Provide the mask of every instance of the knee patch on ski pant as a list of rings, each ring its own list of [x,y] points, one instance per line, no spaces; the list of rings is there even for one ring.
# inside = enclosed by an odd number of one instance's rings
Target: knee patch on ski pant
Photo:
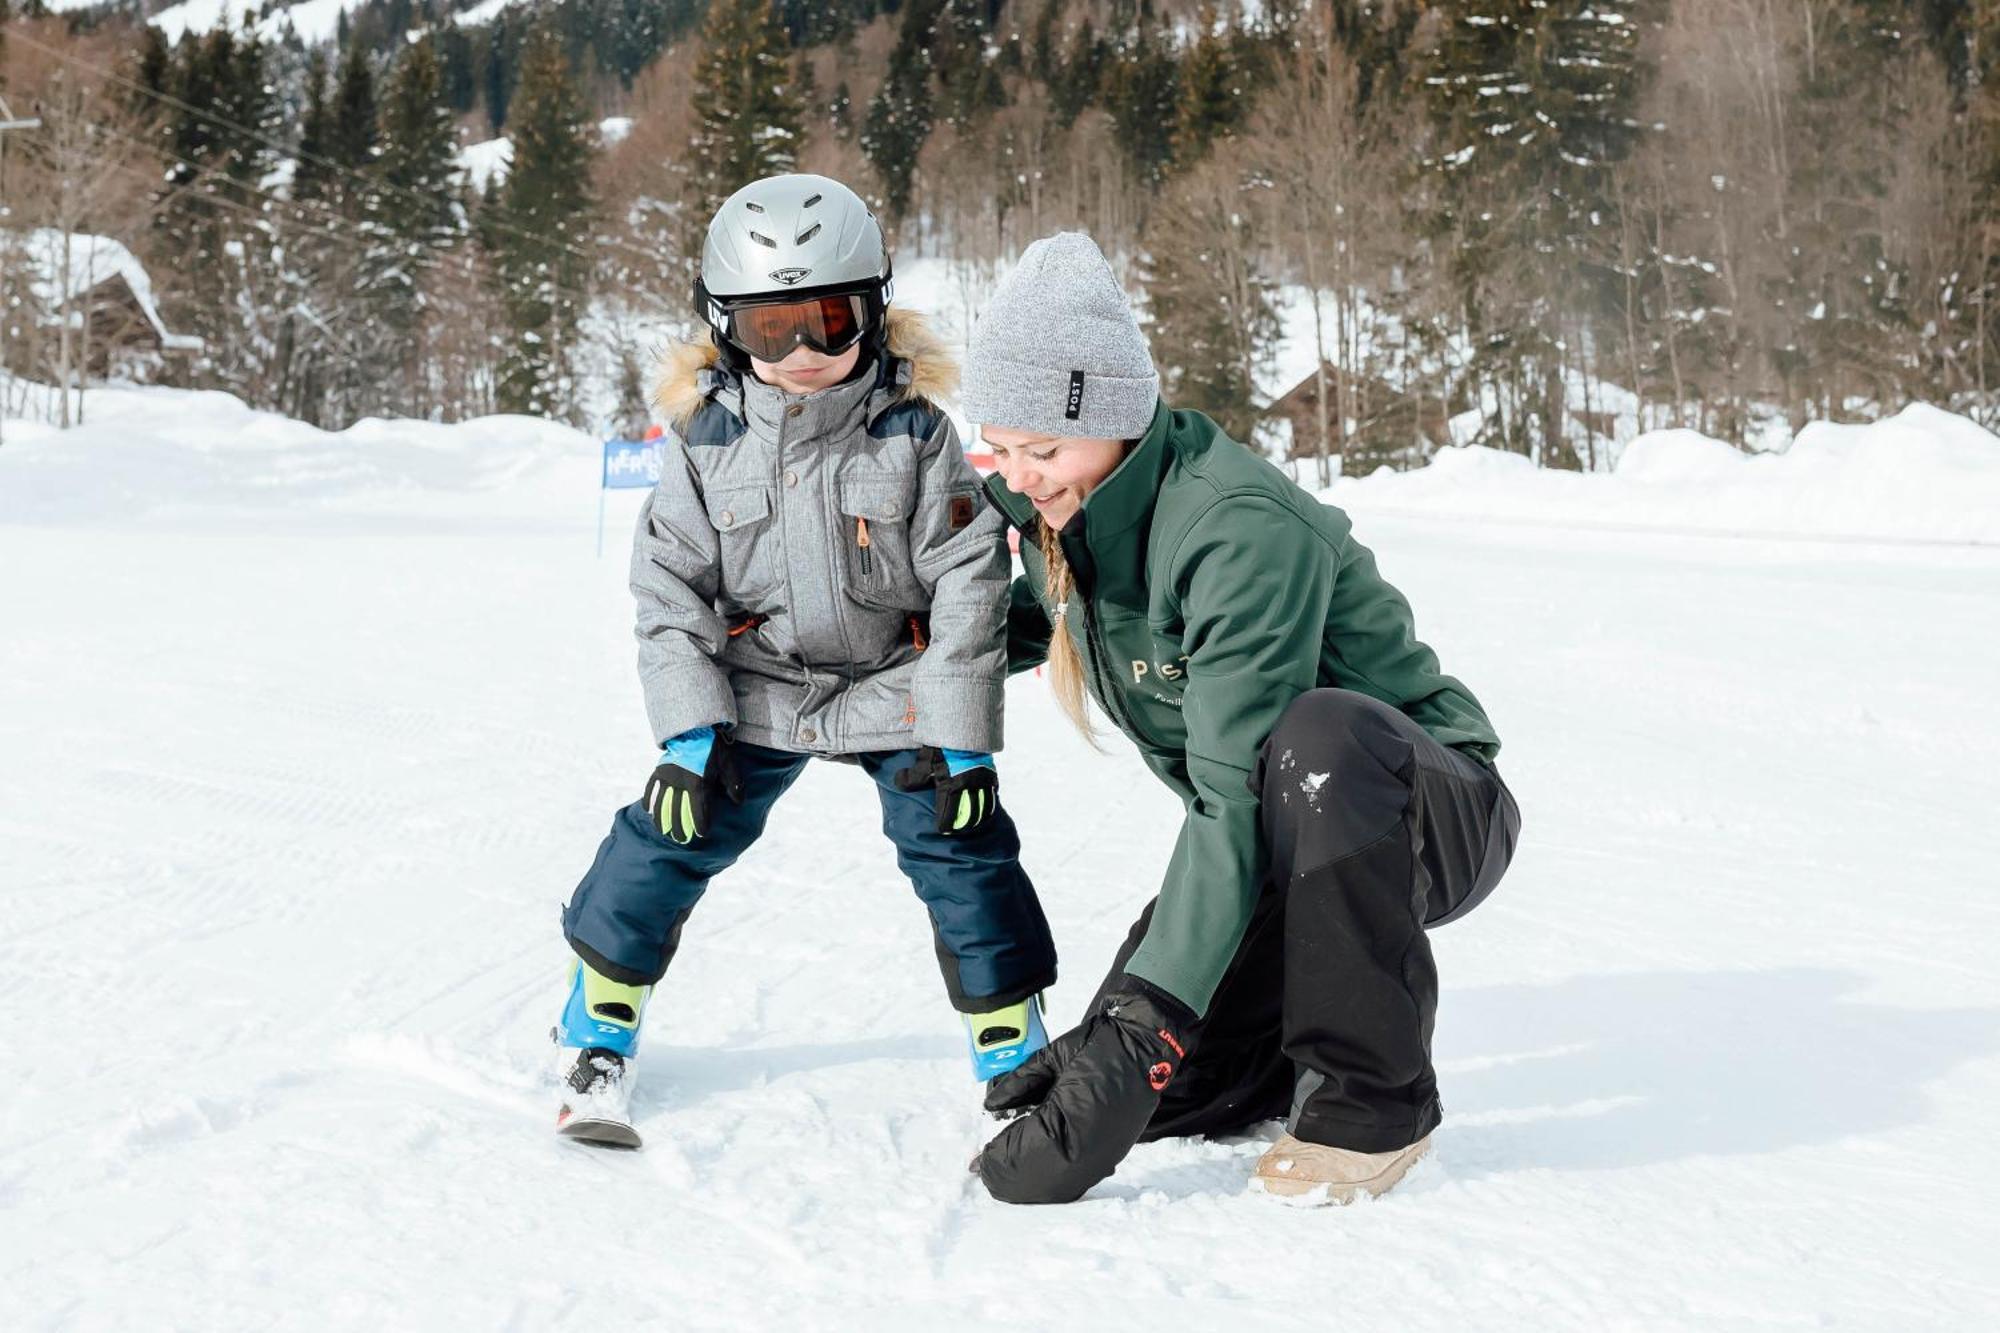
[[[709,829],[687,845],[666,838],[640,801],[618,811],[591,867],[573,893],[562,918],[565,937],[576,954],[608,978],[634,986],[657,983],[678,948],[681,930],[714,875],[729,867],[761,836],[770,810],[804,768],[809,757],[739,742],[733,752],[741,799],[719,796],[710,803]]]
[[[1315,688],[1301,695],[1284,711],[1262,750],[1252,781],[1261,801],[1263,834],[1271,855],[1271,878],[1280,885],[1318,866],[1349,856],[1396,828],[1410,803],[1416,765],[1412,730],[1421,735],[1421,728],[1397,710],[1357,691]]]
[[[1003,806],[986,825],[964,834],[944,835],[936,830],[934,795],[929,789],[904,791],[895,785],[895,775],[909,767],[915,752],[862,755],[862,764],[879,788],[883,831],[895,847],[898,862],[930,916],[939,968],[953,1007],[963,1013],[984,1013],[1017,1003],[1052,986],[1056,975],[1055,950],[1048,925],[1033,885],[1019,861],[1019,834]]]

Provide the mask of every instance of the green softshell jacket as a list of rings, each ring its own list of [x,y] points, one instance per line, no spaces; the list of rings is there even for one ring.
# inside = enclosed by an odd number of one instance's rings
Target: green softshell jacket
[[[1377,573],[1372,553],[1352,537],[1346,513],[1316,501],[1275,467],[1232,441],[1207,416],[1161,406],[1141,442],[1091,494],[1060,536],[1077,585],[1063,620],[1079,649],[1091,695],[1118,728],[1136,743],[1150,769],[1182,797],[1187,811],[1148,932],[1126,969],[1203,1014],[1240,941],[1265,876],[1256,796],[1249,783],[1261,748],[1290,702],[1312,687],[1337,687],[1361,692],[1399,708],[1440,742],[1490,762],[1500,742],[1478,702],[1416,637],[1407,600]],[[1040,522],[1029,502],[991,478],[986,485],[994,501],[1020,530],[1024,574],[1011,588],[1007,668],[1018,671],[1044,663],[1056,617],[1046,595],[1046,566],[1037,544]]]

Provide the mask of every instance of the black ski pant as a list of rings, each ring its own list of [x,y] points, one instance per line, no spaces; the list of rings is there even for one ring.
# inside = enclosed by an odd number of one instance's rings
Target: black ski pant
[[[1398,710],[1357,692],[1318,688],[1299,697],[1282,716],[1264,747],[1253,782],[1260,799],[1269,875],[1242,942],[1200,1025],[1189,1057],[1168,1087],[1142,1139],[1228,1133],[1280,1116],[1301,1140],[1366,1152],[1409,1146],[1438,1126],[1442,1115],[1430,1053],[1439,983],[1426,931],[1463,915],[1490,893],[1506,869],[1519,831],[1519,810],[1496,770],[1438,742]],[[1149,903],[1118,954],[1105,985],[1113,985],[1145,934],[1154,906]]]

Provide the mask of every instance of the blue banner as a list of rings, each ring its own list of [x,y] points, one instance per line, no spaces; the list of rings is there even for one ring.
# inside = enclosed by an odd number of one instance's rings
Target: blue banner
[[[617,489],[652,487],[658,483],[660,475],[660,451],[658,440],[637,441],[612,439],[604,441],[602,488]]]

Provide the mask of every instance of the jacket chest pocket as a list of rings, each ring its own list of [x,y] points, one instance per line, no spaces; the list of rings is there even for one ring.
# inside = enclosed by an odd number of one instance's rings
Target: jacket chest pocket
[[[769,486],[748,486],[712,491],[703,496],[710,523],[716,531],[720,562],[720,591],[727,597],[755,608],[778,584],[781,561],[778,538],[771,520],[771,492]]]
[[[841,478],[836,486],[848,593],[857,603],[897,611],[923,611],[930,601],[914,571],[910,522],[915,499],[914,477],[887,475]]]

